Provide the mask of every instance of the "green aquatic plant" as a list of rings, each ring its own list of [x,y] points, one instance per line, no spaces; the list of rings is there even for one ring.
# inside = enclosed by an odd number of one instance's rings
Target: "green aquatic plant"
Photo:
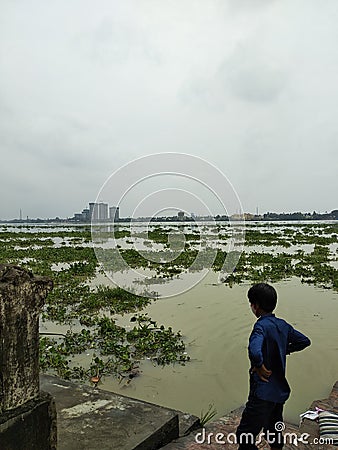
[[[150,358],[154,364],[186,363],[190,359],[185,351],[184,340],[180,332],[176,333],[169,327],[160,326],[141,311],[152,301],[151,295],[139,296],[119,288],[96,286],[92,282],[100,271],[97,258],[104,263],[105,270],[122,271],[127,267],[152,269],[156,273],[148,284],[155,280],[169,282],[189,271],[200,270],[211,265],[214,271],[231,270],[234,262],[227,253],[220,248],[216,251],[208,247],[208,239],[218,240],[223,246],[230,237],[228,225],[219,225],[215,234],[207,224],[200,230],[202,235],[184,227],[179,228],[171,224],[170,228],[163,226],[154,226],[146,236],[150,246],[140,253],[135,249],[107,248],[97,247],[95,251],[88,243],[91,239],[91,227],[38,226],[0,227],[0,262],[18,264],[38,274],[49,276],[54,281],[54,290],[48,295],[42,314],[43,319],[70,326],[70,331],[62,338],[41,337],[41,369],[54,372],[65,378],[84,378],[98,374],[111,374],[129,380],[141,359]],[[337,254],[332,244],[337,243],[337,224],[298,224],[288,223],[287,226],[280,224],[248,224],[244,253],[233,255],[238,261],[234,271],[224,277],[224,282],[231,286],[236,283],[266,281],[275,282],[297,276],[302,282],[338,291],[338,271],[332,264]],[[131,244],[143,233],[135,233],[132,237],[129,228],[116,228],[112,231],[115,240],[127,238]],[[175,253],[167,236],[184,233],[185,245]],[[134,314],[131,329],[118,325],[116,319],[126,313]],[[112,232],[102,231],[102,240],[112,238]],[[151,248],[152,243],[163,244],[163,249],[158,251]],[[79,354],[87,363],[79,366],[76,361]],[[276,251],[275,246],[286,248],[284,252]],[[75,332],[71,329],[80,325],[82,329]]]
[[[171,327],[159,326],[145,314],[141,314],[132,317],[131,321],[136,323],[132,329],[128,331],[123,327],[117,325],[115,320],[107,316],[97,317],[90,322],[90,328],[84,328],[79,332],[73,332],[69,330],[63,338],[53,339],[43,336],[40,340],[40,366],[43,371],[51,371],[64,378],[87,378],[90,374],[111,375],[120,377],[132,370],[138,364],[141,359],[148,358],[158,365],[163,365],[173,363],[185,364],[190,358],[185,352],[185,345],[179,332],[174,333]],[[88,351],[93,353],[86,367],[76,364],[73,357],[87,353]]]
[[[200,426],[203,427],[207,424],[206,423],[213,419],[217,414],[217,411],[213,404],[209,404],[209,405],[206,411],[204,413],[203,409],[200,414],[199,420],[200,422]]]

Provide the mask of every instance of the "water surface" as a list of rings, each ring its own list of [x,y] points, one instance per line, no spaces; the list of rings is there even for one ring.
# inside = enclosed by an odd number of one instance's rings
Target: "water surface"
[[[245,403],[248,392],[248,372],[249,364],[247,354],[248,337],[256,319],[250,309],[246,296],[250,284],[236,285],[231,288],[225,285],[214,285],[218,276],[211,273],[200,283],[188,292],[176,297],[158,300],[145,309],[153,319],[176,330],[183,330],[188,352],[192,360],[184,366],[178,365],[155,369],[149,360],[141,364],[142,376],[133,379],[129,385],[121,384],[109,377],[105,378],[101,388],[200,415],[202,409],[206,410],[210,403],[214,404],[220,416]],[[327,397],[333,384],[338,378],[338,330],[337,326],[338,308],[338,295],[330,290],[325,290],[302,284],[297,278],[275,284],[279,297],[276,315],[285,319],[298,329],[310,337],[312,344],[308,349],[288,356],[287,375],[292,392],[285,409],[286,419],[298,423],[298,415],[307,409],[313,400]],[[127,324],[131,315],[126,315],[121,319],[121,323]]]

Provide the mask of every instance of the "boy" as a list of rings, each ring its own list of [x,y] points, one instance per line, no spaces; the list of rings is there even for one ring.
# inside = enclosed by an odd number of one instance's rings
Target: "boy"
[[[249,358],[251,363],[250,376],[250,387],[249,396],[236,433],[239,450],[257,449],[255,441],[262,428],[272,449],[281,449],[283,445],[283,439],[281,429],[283,425],[278,422],[283,422],[283,406],[290,394],[290,388],[285,377],[286,355],[301,350],[310,345],[310,340],[285,321],[276,317],[272,312],[276,308],[277,298],[276,290],[271,286],[265,283],[260,283],[252,286],[247,293],[252,311],[258,319],[255,324],[249,339]]]

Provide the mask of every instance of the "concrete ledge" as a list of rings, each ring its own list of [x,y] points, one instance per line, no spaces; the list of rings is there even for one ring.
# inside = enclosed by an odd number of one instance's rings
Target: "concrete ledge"
[[[41,375],[40,380],[41,388],[54,396],[58,418],[58,450],[157,450],[179,436],[179,412],[152,404],[91,387],[62,380],[56,377],[45,375]]]
[[[0,416],[0,446],[1,450],[56,450],[56,412],[53,398],[48,393],[41,393],[37,399],[31,400],[20,406],[12,410],[3,412]]]
[[[178,415],[179,423],[179,435],[180,437],[185,436],[194,431],[195,430],[199,429],[201,425],[199,417],[186,413],[184,413],[180,411],[176,411]]]
[[[131,447],[135,450],[156,450],[160,448],[170,442],[178,436],[177,432],[178,434],[179,424],[178,415],[176,415],[161,427],[157,429],[155,433],[150,436],[141,443],[135,447]]]

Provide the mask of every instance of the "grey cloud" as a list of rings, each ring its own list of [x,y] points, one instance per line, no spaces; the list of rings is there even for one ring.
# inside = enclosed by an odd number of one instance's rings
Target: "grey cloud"
[[[221,65],[212,78],[203,78],[192,80],[183,84],[178,95],[179,99],[184,103],[190,103],[192,106],[197,105],[215,112],[227,112],[231,96],[242,101],[259,104],[268,104],[277,100],[287,86],[287,78],[284,72],[265,65],[254,65],[244,64],[237,66],[228,61]]]
[[[286,85],[286,77],[283,70],[272,67],[268,61],[250,61],[251,58],[247,58],[238,55],[225,62],[220,68],[218,74],[221,80],[223,86],[228,87],[232,94],[243,100],[251,102],[271,102],[278,98]]]
[[[278,0],[227,0],[226,4],[228,8],[232,11],[241,11],[245,12],[250,11],[257,11],[257,9],[271,7]]]
[[[92,150],[100,141],[100,136],[92,136],[93,131],[90,125],[70,117],[59,117],[47,114],[43,116],[35,115],[30,117],[27,115],[18,114],[12,116],[9,123],[15,123],[16,127],[11,127],[6,126],[6,121],[2,121],[2,126],[0,126],[0,132],[4,137],[11,152],[16,153],[18,157],[21,154],[29,155],[34,160],[39,161],[39,165],[56,168],[69,167],[69,168],[86,169],[89,165],[93,166],[103,163],[97,161]],[[17,134],[16,126],[20,128],[21,132]]]
[[[243,101],[258,103],[268,103],[276,101],[280,95],[287,86],[287,76],[283,67],[279,67],[273,64],[266,58],[261,56],[259,48],[244,48],[242,46],[236,50],[232,56],[223,61],[210,79],[204,78],[197,78],[184,84],[181,89],[179,95],[182,101],[195,102],[216,111],[224,110],[229,102],[229,96],[232,96]]]
[[[146,30],[137,22],[133,24],[116,19],[112,16],[106,17],[93,28],[80,33],[76,33],[71,40],[71,44],[75,51],[80,51],[82,55],[103,66],[110,67],[113,63],[124,64],[133,59],[140,60],[144,59],[149,64],[153,64],[157,65],[161,63],[161,56],[147,36]]]
[[[7,58],[2,68],[0,94],[0,130],[1,150],[7,161],[0,166],[1,192],[8,192],[1,205],[1,218],[10,217],[26,202],[31,215],[66,215],[84,207],[96,194],[108,175],[132,159],[151,153],[173,151],[203,156],[226,173],[239,191],[246,210],[253,211],[257,200],[271,210],[289,204],[287,208],[335,208],[333,194],[337,178],[335,174],[337,155],[336,117],[338,113],[337,66],[337,1],[291,0],[196,0],[161,2],[154,0],[102,0],[99,8],[92,2],[58,0],[51,3],[35,0],[31,2],[0,2],[0,50]],[[320,179],[317,198],[306,188],[313,178]],[[285,174],[299,183],[297,189],[285,182]]]

